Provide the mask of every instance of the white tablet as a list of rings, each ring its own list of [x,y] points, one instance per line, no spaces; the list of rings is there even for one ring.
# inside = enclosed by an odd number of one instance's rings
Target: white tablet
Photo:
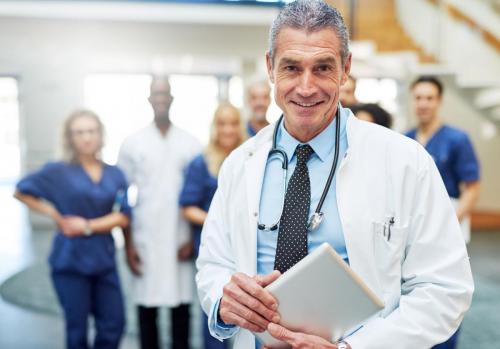
[[[384,304],[367,286],[363,281],[334,250],[327,242],[319,247],[286,272],[274,282],[266,287],[277,299],[279,303],[278,311],[281,317],[280,324],[291,330],[320,336],[330,341],[335,341],[357,329],[368,319],[384,308]],[[288,348],[287,344],[277,340],[267,332],[255,333],[262,343],[272,347],[281,348]]]

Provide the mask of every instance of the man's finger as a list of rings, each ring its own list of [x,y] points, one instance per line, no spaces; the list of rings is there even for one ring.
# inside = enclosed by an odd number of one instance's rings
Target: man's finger
[[[266,328],[270,321],[263,317],[259,314],[250,308],[249,308],[230,298],[225,299],[221,300],[221,306],[222,306],[229,311],[254,324],[264,329]]]
[[[267,307],[273,311],[277,309],[277,302],[275,298],[271,294],[271,293],[258,284],[256,280],[247,276],[243,274],[234,274],[233,277],[234,282],[244,291],[252,297],[257,299]]]
[[[293,332],[280,325],[273,323],[269,323],[267,330],[273,337],[279,340],[284,341],[290,344],[296,340],[296,333]]]
[[[238,303],[243,305],[249,309],[256,312],[268,320],[268,321],[279,322],[279,318],[275,311],[265,306],[260,300],[254,296],[249,294],[239,286],[235,284],[231,284],[224,288],[224,293],[228,296],[227,299],[231,299]]]
[[[261,287],[265,287],[273,282],[281,276],[281,274],[278,270],[274,270],[274,271],[266,275],[256,275],[254,278]]]
[[[227,320],[224,320],[225,323],[235,325],[253,332],[264,332],[266,327],[262,328],[262,327],[255,324],[230,311],[228,311],[224,313],[224,318]]]

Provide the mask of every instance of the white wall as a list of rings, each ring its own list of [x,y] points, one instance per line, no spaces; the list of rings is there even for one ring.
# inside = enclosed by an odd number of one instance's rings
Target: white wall
[[[137,22],[100,22],[96,21],[5,18],[0,17],[0,74],[17,76],[19,80],[21,115],[21,136],[24,141],[23,168],[31,169],[54,157],[59,144],[60,128],[62,121],[70,111],[83,105],[83,80],[87,73],[139,72],[202,73],[240,73],[244,75],[252,74],[259,60],[264,59],[267,43],[267,26],[253,26],[143,23]]]

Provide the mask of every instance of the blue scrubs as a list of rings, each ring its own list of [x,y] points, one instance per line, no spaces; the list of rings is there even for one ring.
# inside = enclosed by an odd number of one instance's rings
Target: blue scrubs
[[[205,160],[204,155],[199,155],[191,161],[187,168],[184,184],[179,200],[180,207],[195,206],[207,212],[209,208],[217,187],[217,178],[212,175],[209,171]],[[205,349],[222,349],[226,348],[226,342],[221,342],[210,335],[208,327],[208,316],[202,311],[203,317],[202,325],[203,324],[204,345]],[[195,255],[198,256],[202,225],[191,224],[195,251]]]
[[[480,167],[471,142],[466,133],[456,128],[444,124],[428,141],[425,148],[429,154],[433,157],[447,190],[449,197],[458,199],[460,195],[460,183],[465,182],[465,183],[478,181],[480,178]],[[460,327],[447,341],[433,347],[433,349],[451,349],[456,348]],[[417,129],[413,129],[406,134],[409,138],[416,139]]]
[[[480,167],[471,142],[466,133],[456,128],[444,124],[429,140],[425,146],[426,149],[433,158],[437,166],[449,195],[451,198],[459,198],[460,194],[460,190],[459,186],[461,182],[473,182],[479,180],[480,176]],[[413,129],[406,134],[409,138],[416,139],[417,130]]]
[[[125,324],[124,303],[115,261],[115,250],[113,238],[109,233],[75,237],[68,237],[57,231],[49,259],[53,284],[65,314],[67,348],[76,349],[88,349],[87,325],[89,315],[93,315],[97,331],[93,348],[98,349],[118,348]],[[104,164],[102,176],[99,182],[94,182],[80,165],[63,162],[50,162],[37,171],[26,176],[17,185],[17,191],[48,201],[63,215],[73,215],[91,219],[104,216],[116,209],[130,217],[131,213],[126,194],[127,186],[124,174],[117,167]]]
[[[247,124],[247,133],[249,137],[253,137],[254,136],[257,134],[257,130],[255,130],[251,125],[249,121]]]

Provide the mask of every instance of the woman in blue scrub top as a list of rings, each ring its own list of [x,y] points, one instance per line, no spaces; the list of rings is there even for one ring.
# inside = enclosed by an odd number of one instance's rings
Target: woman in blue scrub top
[[[113,227],[124,227],[129,224],[130,212],[126,197],[127,184],[123,173],[116,167],[105,164],[98,158],[103,144],[103,124],[93,112],[83,110],[71,114],[65,124],[64,131],[65,150],[67,157],[66,161],[50,162],[37,171],[26,176],[18,183],[15,197],[32,209],[48,216],[58,225],[49,260],[53,284],[64,313],[66,328],[66,346],[70,349],[88,349],[88,317],[93,316],[96,329],[96,334],[92,348],[99,349],[118,348],[125,324],[124,305],[115,259],[115,251],[114,242],[110,232]]]
[[[198,156],[192,160],[187,169],[184,185],[179,199],[183,212],[184,217],[191,223],[195,256],[198,255],[202,226],[205,220],[211,202],[217,188],[217,176],[222,163],[229,153],[242,143],[245,137],[239,110],[230,104],[221,104],[216,111],[212,124],[210,141],[203,154]],[[204,345],[205,349],[222,349],[227,347],[225,342],[221,342],[211,336],[208,329],[208,317],[203,313],[203,323]]]

